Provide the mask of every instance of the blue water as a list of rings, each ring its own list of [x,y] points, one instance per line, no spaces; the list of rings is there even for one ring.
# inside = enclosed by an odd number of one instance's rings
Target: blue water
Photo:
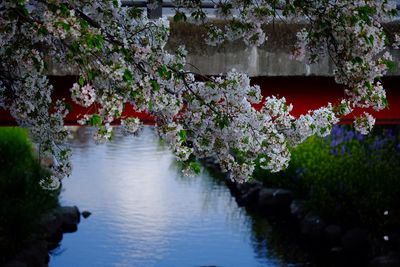
[[[225,186],[205,172],[195,177],[183,177],[175,162],[174,157],[167,147],[160,144],[153,128],[147,126],[138,137],[125,137],[117,133],[113,141],[106,144],[97,145],[92,141],[90,129],[81,128],[71,142],[73,153],[73,174],[64,180],[64,189],[61,195],[61,202],[65,205],[76,205],[82,210],[89,210],[93,214],[87,219],[82,219],[77,232],[65,235],[60,247],[51,258],[50,265],[55,267],[88,266],[169,266],[173,267],[186,266],[222,266],[226,267],[277,266],[285,266],[273,253],[268,251],[268,244],[264,245],[262,253],[256,251],[257,243],[252,232],[253,221],[243,208],[239,207]]]

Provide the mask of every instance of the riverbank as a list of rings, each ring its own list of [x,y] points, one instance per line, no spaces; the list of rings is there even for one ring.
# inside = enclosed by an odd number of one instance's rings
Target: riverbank
[[[342,225],[323,218],[309,209],[306,199],[299,199],[295,198],[296,194],[292,190],[285,188],[273,188],[265,186],[259,181],[253,181],[241,184],[232,181],[229,176],[220,172],[217,166],[211,158],[204,161],[205,166],[218,176],[222,177],[226,185],[240,206],[244,206],[249,212],[257,214],[273,220],[279,223],[281,221],[284,227],[290,227],[289,231],[293,234],[292,238],[300,242],[300,245],[305,247],[311,258],[310,262],[304,264],[304,266],[343,267],[355,267],[359,266],[380,267],[396,267],[400,266],[400,236],[393,231],[389,237],[384,237],[380,240],[372,239],[367,229],[362,225]]]
[[[2,266],[20,252],[23,246],[31,240],[33,236],[32,233],[38,232],[39,221],[42,215],[58,207],[60,203],[58,199],[60,190],[46,190],[40,184],[43,178],[48,177],[50,174],[48,170],[42,166],[36,154],[34,146],[28,137],[28,133],[25,129],[17,127],[0,127],[0,194],[0,265]]]
[[[76,206],[62,206],[56,208],[41,216],[37,232],[31,234],[30,238],[26,240],[22,246],[22,249],[10,260],[3,267],[47,267],[50,259],[49,254],[59,246],[64,234],[76,232],[80,221],[81,213]],[[87,216],[87,212],[82,214],[86,214]]]

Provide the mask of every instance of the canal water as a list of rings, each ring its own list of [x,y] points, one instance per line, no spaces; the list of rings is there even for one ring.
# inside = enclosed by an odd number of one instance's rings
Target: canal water
[[[146,126],[140,135],[136,137],[120,135],[117,131],[113,141],[105,144],[96,145],[91,137],[93,133],[88,129],[80,128],[71,142],[73,153],[73,174],[65,179],[61,199],[62,205],[77,205],[80,209],[92,212],[90,218],[82,219],[77,232],[64,235],[61,245],[51,256],[50,266],[59,267],[84,266],[137,266],[141,267],[164,266],[176,267],[201,266],[241,267],[264,266],[292,266],[281,258],[278,248],[270,246],[265,236],[270,236],[270,229],[267,222],[250,216],[244,208],[239,207],[224,184],[211,176],[206,171],[195,177],[183,177],[171,153],[166,146],[161,144],[152,127]]]

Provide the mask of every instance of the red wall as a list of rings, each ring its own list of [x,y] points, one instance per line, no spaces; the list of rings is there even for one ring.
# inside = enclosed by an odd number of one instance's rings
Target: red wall
[[[284,96],[288,103],[293,103],[293,115],[298,116],[307,113],[308,110],[317,108],[321,106],[326,105],[330,102],[333,103],[338,103],[338,100],[344,96],[344,88],[336,83],[333,78],[327,77],[317,77],[257,77],[252,79],[252,83],[260,85],[264,96],[271,95],[275,95]],[[400,77],[385,77],[382,82],[387,94],[389,104],[389,108],[378,112],[371,109],[365,110],[356,110],[348,116],[342,119],[342,123],[351,123],[354,116],[366,111],[373,115],[377,119],[377,123],[384,124],[400,124]]]
[[[252,83],[260,85],[264,96],[270,95],[285,96],[287,101],[294,105],[293,114],[296,116],[307,113],[308,110],[317,108],[330,102],[335,103],[344,95],[344,91],[342,87],[336,84],[332,78],[326,77],[256,77],[252,79]],[[374,115],[377,119],[377,123],[384,124],[400,124],[400,77],[387,77],[383,79],[383,85],[386,90],[389,103],[389,108],[379,112],[368,110],[368,112]],[[95,106],[85,109],[73,103],[69,97],[69,89],[77,78],[72,76],[65,76],[63,77],[51,77],[51,81],[55,88],[54,98],[66,98],[72,104],[72,112],[66,117],[66,124],[72,125],[76,123],[76,116],[80,114],[92,113],[96,111]],[[123,115],[133,115],[141,118],[145,123],[150,124],[154,123],[152,117],[147,114],[139,113],[135,112],[131,106],[127,105]],[[15,122],[8,112],[0,109],[0,125],[15,125]],[[343,123],[350,123],[355,114],[360,114],[359,110],[342,120]]]

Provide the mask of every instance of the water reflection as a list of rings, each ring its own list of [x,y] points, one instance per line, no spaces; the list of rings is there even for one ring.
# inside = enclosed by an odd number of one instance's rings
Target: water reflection
[[[158,140],[152,128],[147,126],[139,137],[124,137],[117,133],[113,142],[101,145],[93,144],[90,129],[80,128],[71,142],[73,150],[73,175],[65,180],[62,200],[63,204],[80,206],[81,210],[87,209],[92,212],[92,217],[81,222],[77,233],[65,236],[59,251],[60,255],[52,257],[50,266],[228,266],[287,266],[278,256],[270,251],[264,235],[269,230],[257,231],[258,223],[269,229],[268,223],[250,217],[246,211],[238,206],[226,187],[215,180],[206,172],[198,177],[182,177],[174,162],[174,157]]]

